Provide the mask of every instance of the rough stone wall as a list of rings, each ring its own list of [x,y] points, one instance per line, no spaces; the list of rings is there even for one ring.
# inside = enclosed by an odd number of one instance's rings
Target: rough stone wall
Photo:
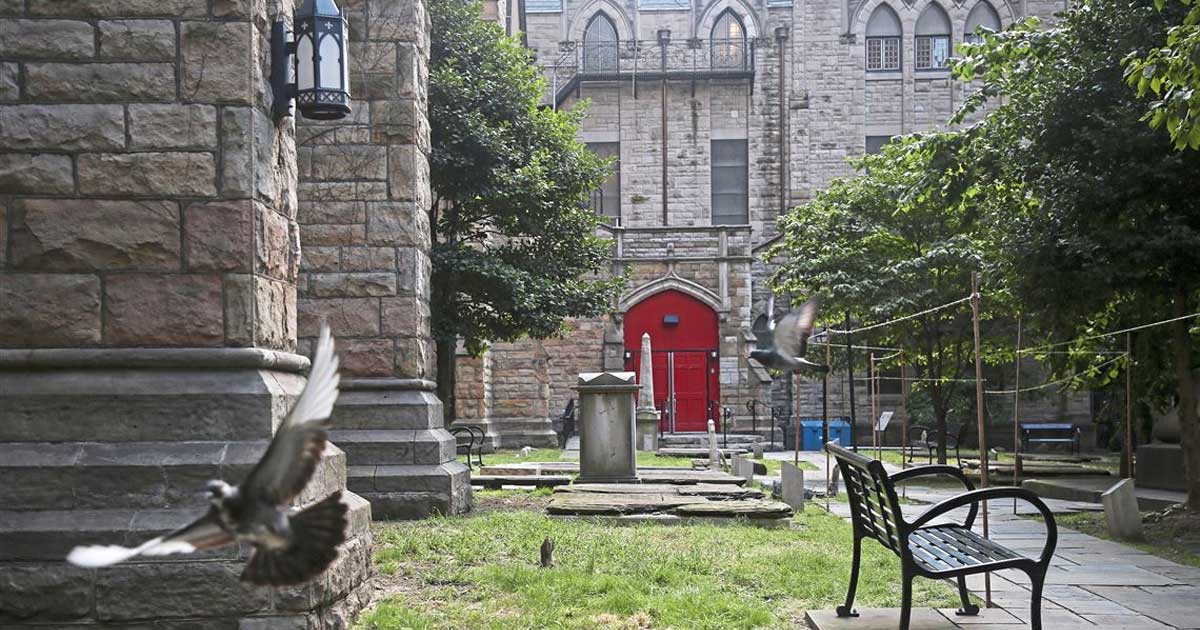
[[[333,122],[301,121],[297,128],[301,238],[305,246],[299,289],[299,336],[307,347],[325,320],[339,339],[343,373],[342,394],[335,410],[333,439],[346,450],[351,465],[349,486],[372,502],[376,516],[407,518],[465,511],[471,506],[467,466],[456,461],[454,438],[442,427],[441,404],[434,393],[434,346],[430,331],[430,238],[429,127],[426,115],[429,38],[428,16],[421,0],[362,0],[343,4],[350,27],[352,116]]]
[[[5,628],[88,627],[343,627],[366,600],[361,587],[371,571],[370,505],[348,491],[351,525],[340,558],[325,575],[301,587],[274,590],[245,586],[237,580],[246,556],[238,546],[169,560],[145,559],[98,571],[68,567],[62,559],[75,543],[133,544],[184,525],[208,508],[201,484],[212,477],[237,482],[249,472],[303,386],[307,359],[296,354],[296,282],[300,251],[296,215],[296,155],[291,121],[275,123],[270,114],[268,35],[273,18],[290,19],[292,3],[225,0],[0,1],[0,480],[0,625]],[[346,487],[346,454],[330,444],[312,482],[296,504],[307,504]]]

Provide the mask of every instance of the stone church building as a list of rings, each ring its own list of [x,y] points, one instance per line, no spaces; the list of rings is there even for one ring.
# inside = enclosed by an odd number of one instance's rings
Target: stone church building
[[[614,158],[613,176],[591,197],[594,210],[605,217],[604,234],[614,239],[612,271],[629,273],[629,284],[607,318],[576,322],[566,338],[495,345],[481,360],[461,356],[456,408],[459,421],[486,425],[497,445],[547,444],[552,438],[547,417],[559,414],[571,397],[575,372],[638,368],[641,334],[650,332],[654,346],[655,397],[668,431],[702,431],[716,407],[729,407],[737,430],[767,426],[771,405],[819,417],[820,383],[778,382],[746,357],[755,344],[765,342],[768,269],[759,260],[778,234],[776,220],[781,213],[811,199],[834,178],[853,174],[846,158],[877,150],[893,136],[940,127],[954,113],[971,87],[952,80],[944,64],[959,44],[975,36],[978,28],[1000,29],[1028,14],[1049,18],[1064,4],[1043,0],[866,0],[526,0],[527,44],[535,50],[548,84],[546,107],[569,108],[588,103],[579,138],[598,154]],[[831,415],[848,416],[845,378],[831,378]],[[888,404],[899,403],[899,388],[883,386]]]

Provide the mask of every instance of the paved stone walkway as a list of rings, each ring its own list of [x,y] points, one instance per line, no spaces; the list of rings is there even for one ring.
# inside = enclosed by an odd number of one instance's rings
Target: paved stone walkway
[[[1125,545],[1100,539],[1059,526],[1059,541],[1043,594],[1043,623],[1046,630],[1102,627],[1106,629],[1200,629],[1200,568],[1184,566]],[[990,627],[1011,629],[1015,624],[1027,625],[1029,617],[1028,577],[1017,571],[1003,571],[992,575],[992,601],[998,607],[976,617],[956,617],[952,611],[914,610],[911,630],[960,627],[971,630],[984,630]],[[990,537],[1019,552],[1036,555],[1045,541],[1042,522],[1014,515],[1011,501],[992,501],[989,506]],[[898,609],[862,610],[858,619],[838,619],[831,610],[809,612],[810,623],[821,630],[888,630],[898,627]],[[957,494],[953,489],[908,486],[908,499],[933,503]],[[805,471],[806,486],[825,488],[825,461],[823,453],[801,453],[801,458],[819,467],[819,471]],[[1053,509],[1090,509],[1086,503],[1047,501]],[[983,576],[973,576],[967,582],[972,591],[982,599],[984,586]],[[849,519],[848,505],[842,501],[830,504],[831,511]],[[772,458],[791,460],[792,454],[771,453]],[[917,514],[922,506],[910,507]],[[824,507],[824,499],[813,501]]]

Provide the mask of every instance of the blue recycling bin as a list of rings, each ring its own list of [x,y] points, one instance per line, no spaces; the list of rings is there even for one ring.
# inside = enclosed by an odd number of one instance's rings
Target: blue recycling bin
[[[819,451],[823,449],[823,421],[819,419],[805,419],[801,421],[802,427],[802,449],[806,451]],[[850,447],[850,426],[847,421],[839,419],[831,419],[829,423],[829,440],[846,447]]]

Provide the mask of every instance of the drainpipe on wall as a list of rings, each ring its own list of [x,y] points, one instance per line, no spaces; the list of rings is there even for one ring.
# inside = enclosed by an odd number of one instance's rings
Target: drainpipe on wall
[[[662,164],[662,225],[667,227],[669,214],[668,207],[668,122],[667,113],[668,85],[666,68],[667,54],[667,46],[670,40],[670,30],[660,29],[657,33],[662,58],[660,70],[662,74],[661,89],[661,142]]]
[[[779,65],[779,197],[780,204],[779,214],[783,215],[788,209],[789,204],[788,195],[788,167],[789,157],[788,153],[789,123],[787,116],[787,99],[788,89],[786,79],[786,53],[785,44],[788,38],[789,30],[787,26],[780,26],[775,28],[775,39],[778,47]]]

